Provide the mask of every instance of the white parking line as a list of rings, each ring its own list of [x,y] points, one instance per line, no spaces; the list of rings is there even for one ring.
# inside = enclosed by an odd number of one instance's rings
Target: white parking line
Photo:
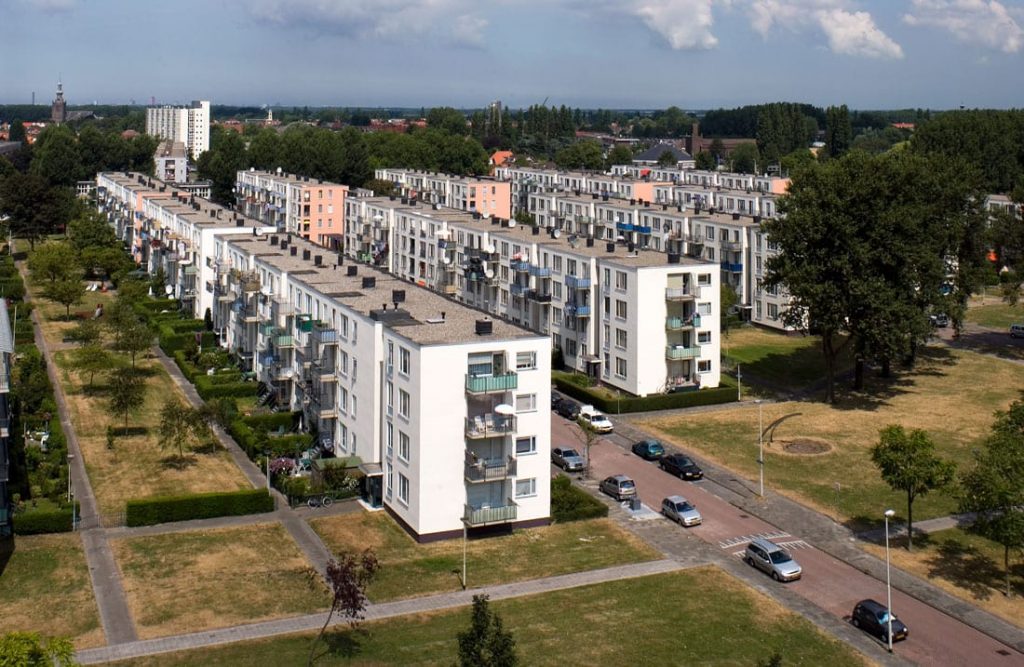
[[[782,542],[777,542],[778,545],[784,548],[789,549],[809,549],[813,547],[803,540],[794,540],[796,541]]]
[[[778,539],[792,536],[786,532],[778,531],[776,532],[767,532],[740,536],[721,541],[718,543],[721,549],[728,549],[736,545],[752,541],[756,538],[760,538],[770,540]]]

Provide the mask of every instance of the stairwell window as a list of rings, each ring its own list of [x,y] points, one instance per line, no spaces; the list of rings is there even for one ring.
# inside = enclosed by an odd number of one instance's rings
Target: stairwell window
[[[411,355],[409,350],[401,347],[399,348],[400,356],[400,363],[399,370],[402,375],[409,376],[411,365]]]
[[[398,493],[398,497],[401,502],[407,506],[409,502],[410,483],[408,478],[400,472],[398,475],[399,484]]]
[[[399,388],[399,415],[407,419],[410,417],[411,404],[411,399],[409,393]]]
[[[532,497],[537,495],[536,484],[536,478],[529,478],[527,479],[517,480],[516,483],[515,498],[523,498]]]

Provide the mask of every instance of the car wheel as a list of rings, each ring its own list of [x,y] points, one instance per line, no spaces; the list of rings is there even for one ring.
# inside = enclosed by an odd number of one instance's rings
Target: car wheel
[[[779,574],[778,573],[773,571],[772,574],[773,579],[777,581],[781,582],[781,578]]]
[[[754,564],[753,560],[748,556],[744,556],[743,560],[750,566],[753,566]]]
[[[855,616],[852,620],[852,625],[857,628],[860,628],[860,621]]]

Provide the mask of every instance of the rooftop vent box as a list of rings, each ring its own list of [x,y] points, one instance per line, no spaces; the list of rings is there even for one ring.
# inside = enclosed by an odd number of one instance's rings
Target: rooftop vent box
[[[347,269],[346,275],[352,277],[350,276],[355,276],[357,275],[358,267],[353,265],[349,265]]]
[[[374,288],[376,284],[376,278],[371,276],[364,276],[362,279],[362,288],[367,289]],[[357,267],[350,267],[350,271]]]
[[[615,251],[615,244],[610,242],[606,244],[606,251],[609,253],[614,253]]]
[[[290,255],[293,256],[297,256],[297,252],[298,248],[296,246],[292,246],[288,249],[290,250]]]
[[[308,249],[304,249],[303,252],[302,256],[303,260],[307,260],[308,261],[311,257],[311,251]]]
[[[406,292],[403,288],[403,290],[392,290],[392,302],[397,304],[405,302],[406,298]]]
[[[680,264],[680,255],[676,253],[668,253],[667,260],[669,264]]]
[[[488,319],[483,320],[476,320],[475,325],[475,333],[480,336],[493,334],[493,321]]]

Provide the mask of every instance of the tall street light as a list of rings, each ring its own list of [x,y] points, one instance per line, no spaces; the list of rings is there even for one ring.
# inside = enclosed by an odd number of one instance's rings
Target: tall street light
[[[889,652],[893,652],[892,639],[892,614],[893,616],[891,597],[890,562],[889,541],[889,519],[895,515],[894,510],[889,509],[884,512],[885,522],[886,554],[886,575],[887,597],[887,606],[888,610],[887,614],[887,643]]]
[[[764,464],[765,466],[763,451],[763,415],[762,400],[758,399],[754,401],[758,406],[759,423],[758,430],[759,456],[758,460],[759,466],[759,496],[764,499]]]

